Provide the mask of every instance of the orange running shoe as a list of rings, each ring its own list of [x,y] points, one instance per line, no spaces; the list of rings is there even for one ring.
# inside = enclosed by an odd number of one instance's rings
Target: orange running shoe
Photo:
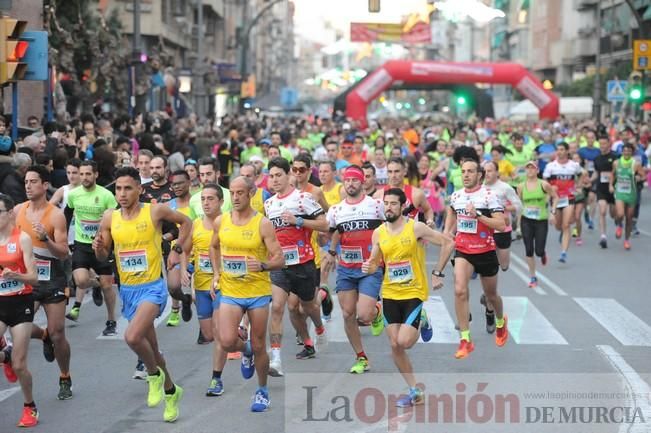
[[[622,227],[621,226],[617,226],[616,229],[616,238],[619,239],[622,237],[623,231]]]
[[[3,350],[5,353],[5,361],[3,364],[3,368],[4,374],[8,382],[13,383],[17,382],[17,377],[11,365],[11,358],[12,346],[6,346]]]
[[[469,340],[462,339],[460,342],[459,346],[455,354],[455,358],[457,359],[461,359],[466,358],[473,350],[474,352],[474,343],[471,341],[467,341]]]
[[[227,355],[227,359],[230,360],[237,360],[241,358],[241,352],[229,352]]]
[[[23,407],[22,417],[21,418],[17,425],[19,427],[35,427],[38,423],[38,417],[39,415],[37,409],[34,407]]]
[[[624,247],[626,250],[630,250],[631,248],[631,244],[629,240],[625,240],[624,243]]]
[[[508,339],[508,330],[507,325],[508,319],[506,315],[504,315],[504,326],[501,328],[497,327],[495,337],[495,341],[497,346],[501,347],[505,345]]]

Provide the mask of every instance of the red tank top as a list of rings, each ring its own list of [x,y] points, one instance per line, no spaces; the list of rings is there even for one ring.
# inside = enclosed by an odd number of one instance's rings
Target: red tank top
[[[420,209],[415,207],[413,203],[413,186],[406,184],[408,185],[404,185],[403,190],[406,196],[406,201],[405,206],[406,206],[403,212],[403,215],[413,219],[417,220]],[[385,184],[384,190],[385,192],[392,188],[391,186]]]
[[[23,252],[20,243],[21,230],[17,227],[15,227],[8,241],[5,245],[0,245],[0,267],[4,270],[5,268],[15,272],[26,273],[26,268],[23,257]],[[0,277],[0,296],[10,296],[23,295],[32,293],[32,286],[16,280],[7,279]]]

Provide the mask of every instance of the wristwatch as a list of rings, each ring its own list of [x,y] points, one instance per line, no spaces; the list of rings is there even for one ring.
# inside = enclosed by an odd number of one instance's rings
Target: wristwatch
[[[444,278],[445,276],[446,275],[441,272],[436,270],[433,270],[432,273],[433,276],[438,276],[436,277]]]
[[[183,250],[181,246],[177,243],[174,247],[173,249],[176,253],[181,254],[183,253]]]
[[[476,217],[480,217],[484,216],[482,212],[479,210],[474,211],[476,212]]]
[[[337,255],[337,252],[334,250],[328,250],[328,254],[334,257],[335,256]]]
[[[43,237],[39,237],[39,241],[44,242],[50,241],[49,240],[49,238],[47,234],[43,234],[45,235]]]
[[[302,228],[303,224],[304,224],[304,220],[301,216],[297,217],[296,218],[295,226],[298,228]]]
[[[262,262],[260,264],[261,272],[267,271],[268,270],[266,264]]]

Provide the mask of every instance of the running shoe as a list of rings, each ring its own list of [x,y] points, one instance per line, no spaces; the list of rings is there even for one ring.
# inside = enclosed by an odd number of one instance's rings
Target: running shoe
[[[529,284],[528,282],[528,287],[534,289],[538,286],[538,282],[537,277],[533,276],[535,277],[531,277]]]
[[[301,346],[305,343],[303,341],[302,339],[298,333],[297,331],[296,333],[296,345]]]
[[[624,243],[624,247],[626,250],[630,250],[631,248],[631,244],[629,240],[625,240]]]
[[[5,356],[5,360],[3,364],[3,368],[4,374],[8,382],[14,383],[18,380],[16,375],[11,365],[11,360],[12,346],[8,344],[3,350]]]
[[[617,226],[616,229],[615,233],[616,239],[620,239],[622,236],[623,232],[623,228],[621,226]]]
[[[494,311],[488,310],[485,294],[482,294],[480,298],[480,304],[484,306],[485,308],[486,325],[486,329],[487,333],[491,334],[495,332],[495,315]]]
[[[478,276],[477,272],[473,271],[472,276],[471,274],[471,279],[474,280],[476,280]]]
[[[546,254],[544,254],[541,258],[541,264],[544,266],[546,266],[548,261],[548,259]]]
[[[408,395],[402,395],[396,402],[396,407],[404,408],[411,407],[418,405],[423,404],[425,400],[423,391],[417,387],[415,388],[410,388]]]
[[[92,297],[93,301],[96,306],[102,306],[103,302],[103,297],[101,287],[98,285],[94,285],[92,289]]]
[[[282,370],[282,363],[280,355],[274,355],[273,352],[272,353],[269,366],[269,373],[268,371],[269,376],[274,377],[280,377],[284,376],[284,374]]]
[[[316,354],[315,348],[313,346],[305,345],[304,344],[304,349],[300,352],[296,354],[296,359],[302,360],[314,358]]]
[[[560,259],[559,257],[559,262],[564,263],[568,262],[567,261],[567,253],[565,252],[561,252]]]
[[[190,294],[184,294],[182,300],[181,315],[184,322],[189,322],[192,318],[192,298]]]
[[[250,379],[254,374],[255,370],[253,353],[251,347],[250,341],[246,341],[245,348],[241,355],[241,372],[242,376],[246,379]]]
[[[180,323],[180,316],[179,311],[171,311],[168,320],[166,324],[166,326],[171,327],[175,327],[179,325]]]
[[[267,411],[271,404],[269,398],[268,393],[262,389],[258,389],[253,397],[253,401],[251,407],[251,412],[263,412]]]
[[[578,230],[575,226],[572,230],[571,234],[572,238],[577,238],[578,236]]]
[[[376,316],[371,323],[371,332],[373,336],[380,336],[384,328],[384,318],[382,312],[382,304],[379,302],[376,303],[378,312]]]
[[[594,222],[591,220],[590,219],[587,223],[589,231],[590,230],[594,230]]]
[[[508,330],[507,325],[508,319],[506,315],[504,315],[504,326],[501,328],[497,328],[496,330],[495,341],[497,346],[501,347],[505,345],[508,339]]]
[[[466,339],[461,339],[457,350],[455,354],[455,358],[458,359],[463,359],[467,357],[473,350],[474,352],[474,344],[472,341],[464,340]]]
[[[180,386],[175,384],[175,392],[172,394],[165,394],[164,399],[165,399],[164,422],[172,422],[176,421],[179,415],[179,402],[183,396],[184,390]]]
[[[362,357],[358,358],[357,357],[355,364],[349,369],[350,373],[355,374],[362,374],[370,370],[369,362],[368,362],[367,358]]]
[[[241,359],[241,352],[229,352],[227,355],[227,360],[237,360]]]
[[[17,424],[17,427],[33,427],[37,425],[39,416],[38,410],[34,407],[23,407],[22,415],[21,418]]]
[[[202,345],[208,344],[212,341],[206,339],[201,330],[199,330],[199,334],[197,340],[197,344]]]
[[[165,374],[162,369],[158,368],[159,375],[148,375],[146,379],[148,383],[149,387],[147,399],[147,405],[150,407],[155,407],[160,404],[164,397],[164,390]]]
[[[70,311],[65,317],[70,320],[77,322],[79,317],[80,311],[80,307],[77,307],[73,306]]]
[[[460,327],[458,323],[455,326],[455,330],[460,331]],[[472,322],[472,315],[473,314],[469,313],[469,322]],[[481,302],[481,297],[480,300]]]
[[[326,320],[330,320],[330,318],[333,308],[333,304],[332,297],[330,293],[329,289],[325,284],[319,288],[325,292],[325,296],[322,301],[321,306],[323,315]]]
[[[106,326],[102,333],[103,336],[115,336],[117,335],[117,331],[116,327],[117,327],[116,321],[111,320],[107,320],[106,322]]]
[[[325,330],[325,326],[323,332],[319,335],[318,333],[316,336],[316,347],[319,347],[319,351],[322,351],[327,347],[328,343],[328,337],[326,329]]]
[[[583,241],[582,238],[578,237],[575,240],[575,242],[577,246],[581,246],[583,245]]]
[[[72,398],[72,382],[70,377],[65,378],[59,378],[59,391],[57,397],[60,400],[67,400]]]
[[[142,380],[146,380],[147,376],[147,372],[143,361],[139,359],[138,360],[134,373],[132,377],[134,379]]]
[[[42,340],[43,346],[43,356],[47,362],[52,362],[55,360],[55,356],[54,345],[46,328],[44,331],[44,336]]]
[[[606,236],[601,236],[599,243],[600,247],[603,249],[607,249],[607,240]]]
[[[425,309],[421,307],[420,318],[420,333],[421,337],[424,342],[428,342],[432,339],[433,335],[433,329],[431,323],[430,323]]]
[[[208,388],[206,392],[206,396],[218,396],[222,395],[224,391],[223,384],[222,380],[217,378],[212,378],[212,379]]]

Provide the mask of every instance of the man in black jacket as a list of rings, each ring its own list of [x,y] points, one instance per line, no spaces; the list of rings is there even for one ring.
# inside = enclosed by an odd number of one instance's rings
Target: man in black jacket
[[[15,203],[21,203],[27,200],[24,183],[24,175],[25,171],[32,163],[31,158],[25,154],[15,154],[15,145],[12,143],[7,150],[0,150],[0,191],[8,195],[13,199]]]

